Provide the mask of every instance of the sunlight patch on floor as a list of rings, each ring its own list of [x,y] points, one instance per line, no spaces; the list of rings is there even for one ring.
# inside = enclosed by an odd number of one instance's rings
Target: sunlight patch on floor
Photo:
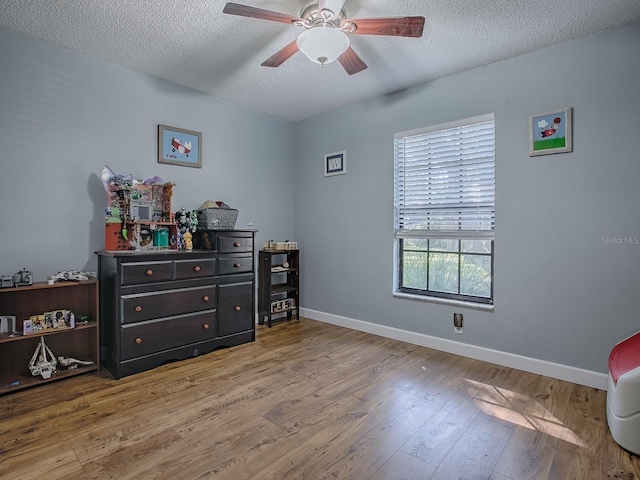
[[[472,380],[464,379],[468,385],[467,390],[483,413],[505,422],[532,430],[538,431],[581,447],[586,447],[585,442],[568,428],[535,398],[505,389]]]

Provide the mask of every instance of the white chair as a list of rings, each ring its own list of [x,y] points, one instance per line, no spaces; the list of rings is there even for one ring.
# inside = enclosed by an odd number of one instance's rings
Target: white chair
[[[607,397],[607,419],[611,433],[614,439],[620,446],[636,455],[640,455],[640,331],[630,337],[616,344],[609,355],[609,373]]]

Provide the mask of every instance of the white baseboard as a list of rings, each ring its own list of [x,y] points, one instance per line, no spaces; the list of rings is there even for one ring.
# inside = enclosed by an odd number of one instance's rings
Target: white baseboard
[[[381,336],[442,351],[546,376],[606,391],[608,386],[608,375],[601,373],[595,372],[524,356],[476,346],[391,327],[335,315],[309,309],[301,308],[300,312],[301,316],[327,323]]]

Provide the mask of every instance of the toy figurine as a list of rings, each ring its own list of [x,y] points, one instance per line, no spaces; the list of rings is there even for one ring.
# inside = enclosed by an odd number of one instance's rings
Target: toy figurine
[[[18,272],[13,275],[13,280],[14,286],[18,287],[19,286],[23,286],[32,285],[33,281],[33,274],[29,271],[24,268]]]
[[[184,230],[185,232],[188,227],[188,224],[186,208],[182,207],[180,211],[176,212],[175,217],[175,221],[180,231]]]
[[[185,250],[190,251],[193,249],[192,239],[192,235],[190,231],[186,231],[183,235],[184,246]]]
[[[84,366],[91,365],[95,362],[91,361],[83,361],[72,357],[68,357],[59,356],[57,359],[57,365],[71,369],[75,369],[79,366]]]
[[[195,232],[198,223],[197,218],[197,213],[194,211],[187,211],[185,207],[182,207],[179,212],[176,212],[175,216],[175,220],[178,230],[178,249],[183,250],[192,250],[192,233]],[[185,234],[189,232],[189,246],[187,246],[185,239]]]
[[[41,375],[43,379],[47,379],[51,377],[52,373],[56,371],[57,365],[56,358],[44,341],[44,336],[42,336],[29,363],[29,368],[33,376]]]

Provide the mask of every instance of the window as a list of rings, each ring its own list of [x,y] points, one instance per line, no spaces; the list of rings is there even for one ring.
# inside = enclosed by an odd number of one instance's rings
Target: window
[[[493,113],[447,124],[396,134],[394,141],[394,189],[396,260],[396,288],[397,292],[487,304],[493,304],[493,272],[495,217],[495,122]]]

